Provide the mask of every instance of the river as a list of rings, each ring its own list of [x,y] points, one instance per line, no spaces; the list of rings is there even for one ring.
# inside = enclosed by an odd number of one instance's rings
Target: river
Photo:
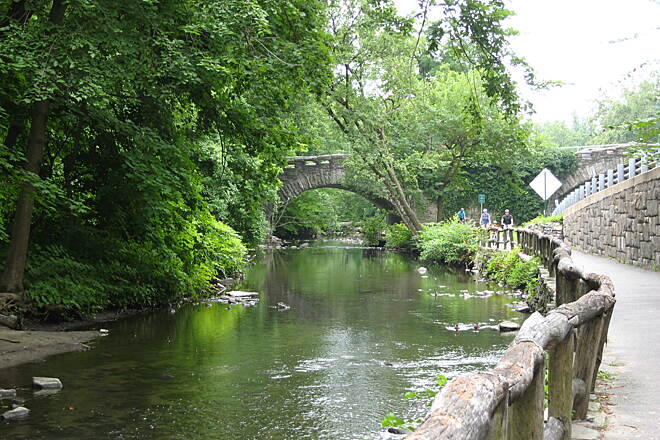
[[[477,283],[461,270],[431,265],[427,274],[419,274],[420,262],[392,252],[351,247],[335,242],[316,242],[309,248],[266,253],[250,268],[239,289],[261,292],[257,307],[229,306],[218,303],[189,304],[174,310],[163,310],[105,325],[111,332],[93,344],[93,350],[50,357],[47,361],[0,371],[0,387],[16,386],[32,414],[24,421],[0,422],[0,439],[264,439],[268,440],[333,439],[377,439],[383,436],[379,421],[388,413],[418,418],[428,407],[403,398],[404,391],[433,388],[436,373],[448,376],[493,366],[513,336],[492,330],[454,332],[445,329],[457,323],[495,324],[503,319],[523,320],[510,306],[514,299],[502,294],[483,297],[474,293],[498,286]],[[30,388],[31,376],[60,377],[65,387],[58,393],[41,395]],[[287,311],[270,308],[279,301],[292,307]]]

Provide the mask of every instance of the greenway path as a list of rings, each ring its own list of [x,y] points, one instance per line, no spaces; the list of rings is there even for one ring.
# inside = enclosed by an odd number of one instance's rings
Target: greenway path
[[[608,419],[609,425],[604,434],[605,439],[660,439],[660,380],[659,376],[660,352],[660,273],[619,263],[611,259],[588,255],[574,250],[571,255],[575,262],[591,271],[608,275],[614,283],[617,301],[609,330],[608,341],[601,369],[612,372],[615,378],[609,390],[612,394],[611,403],[614,417]]]

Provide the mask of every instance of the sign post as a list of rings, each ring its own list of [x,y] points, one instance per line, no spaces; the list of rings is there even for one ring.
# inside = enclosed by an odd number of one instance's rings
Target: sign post
[[[547,200],[561,187],[562,183],[545,167],[530,183],[529,186],[546,202],[544,212],[544,216],[547,215]]]
[[[478,202],[479,202],[481,207],[480,212],[480,216],[483,211],[483,205],[485,202],[486,198],[485,194],[478,194]]]

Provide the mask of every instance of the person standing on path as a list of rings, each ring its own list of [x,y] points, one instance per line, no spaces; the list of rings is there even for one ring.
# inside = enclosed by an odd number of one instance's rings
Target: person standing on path
[[[487,229],[489,226],[491,222],[490,214],[488,213],[487,209],[483,209],[480,220],[480,224],[482,228]]]
[[[508,209],[505,209],[504,214],[501,219],[502,227],[504,231],[504,240],[510,242],[511,240],[511,236],[512,232],[511,231],[513,227],[514,223],[513,217]]]
[[[466,213],[463,207],[458,211],[457,216],[458,218],[460,223],[465,223],[466,219]]]

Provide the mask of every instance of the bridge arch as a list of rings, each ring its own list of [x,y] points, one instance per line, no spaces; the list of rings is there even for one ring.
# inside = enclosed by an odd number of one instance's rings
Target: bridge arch
[[[400,221],[399,216],[395,214],[396,210],[392,202],[385,198],[374,195],[365,190],[346,183],[346,177],[347,171],[343,164],[349,154],[328,154],[315,156],[301,156],[291,157],[280,178],[283,184],[279,192],[280,200],[280,208],[286,206],[290,201],[306,191],[323,188],[335,188],[351,192],[359,195],[374,204],[377,208],[389,211],[388,218],[388,224]]]

